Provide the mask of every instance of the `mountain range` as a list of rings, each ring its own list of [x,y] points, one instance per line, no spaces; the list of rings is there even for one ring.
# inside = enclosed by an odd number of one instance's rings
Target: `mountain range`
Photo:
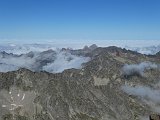
[[[6,69],[1,69],[0,78],[0,120],[148,120],[150,114],[156,113],[156,114],[160,112],[160,58],[159,53],[152,55],[148,55],[114,46],[106,47],[98,47],[94,45],[89,47],[86,46],[82,49],[75,50],[71,49],[48,50],[41,52],[31,52],[18,55],[17,54],[2,52],[0,53],[1,61],[0,65]]]

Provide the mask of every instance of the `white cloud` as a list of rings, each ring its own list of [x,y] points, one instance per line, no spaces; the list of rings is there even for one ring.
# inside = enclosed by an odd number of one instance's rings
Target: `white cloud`
[[[75,49],[83,48],[86,45],[91,46],[89,45],[96,44],[101,47],[116,46],[128,49],[142,53],[147,54],[154,54],[160,51],[160,41],[158,40],[59,40],[51,39],[49,40],[26,40],[26,42],[24,43],[19,40],[14,40],[10,40],[12,42],[1,42],[3,40],[0,40],[0,47],[0,51],[5,51],[9,53],[13,53],[18,54],[26,53],[30,51],[41,51],[39,52],[45,51],[49,49],[51,49],[55,50],[56,47],[61,48],[65,47],[65,48],[69,47]],[[7,41],[9,41],[8,40],[4,40]]]
[[[149,106],[151,111],[158,113],[160,112],[160,89],[158,88],[154,88],[154,89],[150,87],[139,85],[132,87],[134,86],[124,85],[121,87],[123,91],[130,95],[132,95],[136,96],[140,98],[142,103],[147,105]]]
[[[61,53],[57,54],[56,59],[53,63],[48,63],[45,67],[44,65],[43,70],[53,72],[53,73],[57,72],[61,72],[65,69],[73,68],[77,68],[77,69],[81,68],[81,64],[86,62],[89,61],[89,58],[81,57],[76,56],[72,55],[69,53],[59,52]]]
[[[18,70],[18,67],[13,65],[5,64],[0,64],[0,72],[6,72],[11,71]]]
[[[6,72],[16,70],[20,68],[25,68],[29,69],[33,71],[39,71],[43,70],[54,73],[58,72],[62,72],[63,70],[73,68],[77,68],[77,69],[81,68],[81,64],[89,61],[89,58],[85,57],[72,55],[68,52],[63,52],[59,51],[47,50],[49,51],[39,52],[31,52],[27,54],[19,55],[15,55],[11,54],[9,55],[6,53],[1,53],[0,56],[0,72]]]
[[[57,48],[55,46],[48,44],[1,44],[0,47],[0,51],[4,51],[8,53],[19,54],[17,55],[24,54],[25,54],[31,51],[38,52],[40,52],[45,51],[50,49],[54,50]]]
[[[122,71],[123,75],[128,76],[136,75],[143,76],[144,76],[144,71],[147,69],[154,69],[158,68],[158,65],[155,64],[150,62],[143,62],[139,64],[129,64],[131,65],[126,64],[122,67]]]
[[[159,102],[160,104],[160,90],[159,89],[155,90],[157,89],[151,89],[150,87],[142,86],[138,86],[132,87],[128,85],[124,85],[126,86],[122,86],[122,90],[128,94],[138,96],[142,98],[142,99],[146,99],[147,101],[147,99],[153,102],[158,104]]]

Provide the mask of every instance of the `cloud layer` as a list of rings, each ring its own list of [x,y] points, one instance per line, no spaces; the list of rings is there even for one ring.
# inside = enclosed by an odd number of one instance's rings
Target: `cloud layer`
[[[155,64],[150,62],[143,62],[139,64],[130,64],[132,65],[125,64],[122,68],[122,74],[126,76],[138,75],[139,76],[144,76],[144,71],[150,69],[154,69],[158,68],[158,65]]]
[[[66,69],[73,68],[81,69],[79,68],[81,68],[81,64],[86,62],[89,61],[89,58],[87,58],[79,56],[80,57],[72,55],[69,53],[59,52],[61,53],[57,54],[55,61],[51,63],[48,63],[45,67],[44,65],[42,69],[46,71],[53,72],[53,73],[56,72],[61,72]]]
[[[51,50],[47,50],[49,51],[37,52],[30,52],[26,54],[18,55],[10,54],[3,52],[0,53],[0,72],[6,72],[16,70],[20,68],[25,68],[29,69],[33,71],[44,71],[44,70],[48,72],[55,73],[64,71],[65,69],[76,68],[78,69],[81,68],[81,64],[89,61],[89,58],[80,56],[73,55],[70,53],[66,51],[62,51],[58,50],[55,51]]]
[[[78,41],[64,40],[59,40],[61,41],[55,40],[46,40],[43,42],[38,42],[35,44],[31,43],[31,41],[27,42],[28,43],[17,42],[13,42],[13,40],[10,41],[12,42],[7,43],[4,42],[0,43],[0,51],[5,51],[8,53],[20,54],[29,52],[30,51],[38,51],[40,52],[45,51],[49,49],[53,49],[54,51],[58,46],[58,48],[69,47],[74,49],[78,49],[82,48],[86,45],[90,46],[92,43],[96,44],[101,47],[116,46],[124,48],[131,50],[136,51],[143,54],[155,54],[160,51],[160,41],[156,40],[102,40],[104,41],[96,40],[82,40]],[[1,39],[0,41],[1,42]],[[20,43],[22,44],[19,44]],[[38,43],[40,44],[37,44]]]
[[[158,104],[159,102],[160,104],[160,90],[158,89],[159,90],[153,89],[149,88],[151,87],[142,86],[138,86],[132,87],[128,85],[124,85],[126,86],[122,86],[122,90],[128,94],[138,96],[142,98],[143,99],[149,100],[153,102]]]
[[[55,50],[56,48],[55,46],[48,44],[1,44],[0,47],[0,51],[2,52],[4,51],[8,53],[19,54],[17,55],[24,54],[25,54],[32,51],[35,52],[41,52],[46,51],[50,49]]]

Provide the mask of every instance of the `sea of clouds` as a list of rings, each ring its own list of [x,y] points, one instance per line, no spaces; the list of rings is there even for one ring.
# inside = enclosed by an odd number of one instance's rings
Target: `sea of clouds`
[[[13,53],[18,54],[27,53],[30,51],[41,51],[39,52],[45,51],[49,49],[53,49],[54,50],[58,48],[68,48],[77,49],[81,49],[86,45],[91,46],[89,45],[95,44],[100,47],[116,46],[119,47],[125,48],[131,50],[136,51],[143,54],[155,54],[160,51],[160,40],[42,40],[36,43],[34,39],[32,43],[30,39],[28,43],[27,41],[29,40],[22,41],[14,40],[7,41],[9,40],[0,40],[0,51],[5,51],[8,53]]]
[[[85,63],[89,61],[89,57],[85,57],[73,55],[70,53],[66,51],[54,50],[48,50],[43,52],[37,51],[31,52],[24,54],[19,55],[13,54],[9,54],[5,52],[1,52],[0,55],[0,72],[5,72],[17,70],[21,68],[26,68],[33,71],[46,71],[52,73],[57,73],[62,72],[66,69],[74,68],[79,69],[82,67],[82,63]]]

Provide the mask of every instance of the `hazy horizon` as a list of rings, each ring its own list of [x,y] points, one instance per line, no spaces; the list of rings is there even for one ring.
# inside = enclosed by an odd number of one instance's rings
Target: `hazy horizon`
[[[4,39],[2,40],[1,38],[0,43],[1,44],[15,45],[26,44],[48,44],[61,47],[67,47],[78,48],[82,48],[86,45],[91,46],[89,45],[95,44],[99,46],[100,47],[114,46],[121,47],[126,47],[124,46],[133,47],[144,47],[155,46],[159,46],[160,44],[160,40],[69,40],[65,39],[57,40],[53,39],[35,40],[22,40],[24,39],[20,40],[12,39],[13,40]]]

